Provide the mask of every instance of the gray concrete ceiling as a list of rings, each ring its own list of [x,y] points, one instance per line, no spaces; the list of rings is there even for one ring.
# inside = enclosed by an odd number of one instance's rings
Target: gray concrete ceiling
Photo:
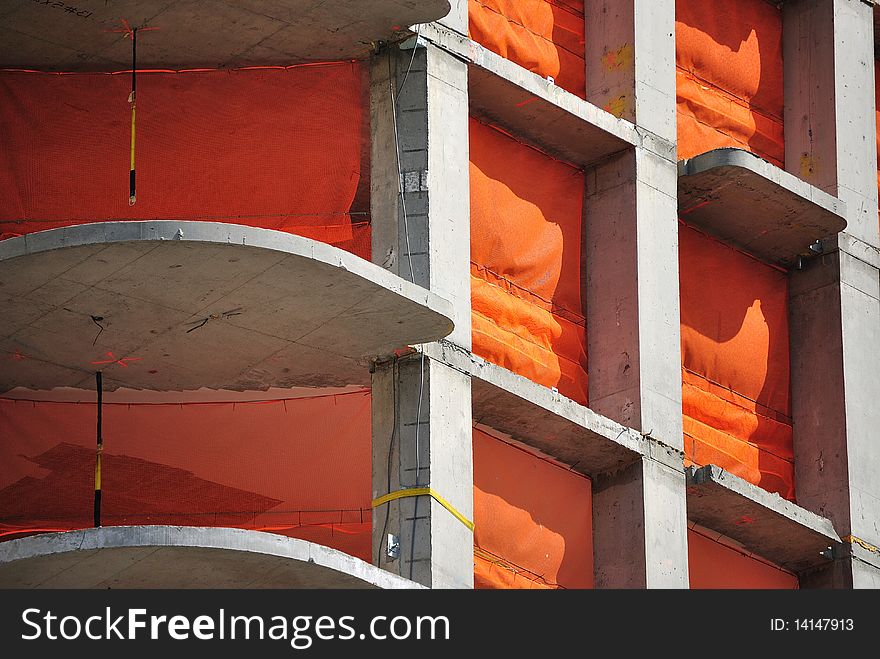
[[[108,527],[38,535],[0,543],[0,588],[359,588],[417,589],[421,586],[342,552],[306,541],[268,533],[228,528],[144,526],[140,527]]]
[[[275,231],[219,223],[158,221],[99,223],[56,229],[0,241],[0,393],[19,387],[42,390],[57,387],[94,388],[94,371],[103,371],[105,389],[127,388],[166,391],[185,391],[205,388],[237,391],[300,386],[319,387],[369,384],[368,357],[388,354],[407,345],[437,340],[452,330],[449,302],[349,253],[315,241]]]
[[[158,28],[138,34],[138,68],[209,68],[290,64],[305,61],[363,58],[369,53],[371,42],[395,40],[408,34],[407,26],[437,19],[449,12],[449,0],[249,0],[224,2],[213,0],[75,0],[0,0],[0,68],[21,68],[58,71],[110,71],[130,69],[131,43],[121,32],[124,18],[130,26]]]

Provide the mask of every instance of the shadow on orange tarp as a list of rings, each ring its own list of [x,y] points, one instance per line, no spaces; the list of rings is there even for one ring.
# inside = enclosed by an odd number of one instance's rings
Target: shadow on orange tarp
[[[799,584],[796,576],[776,566],[723,544],[693,529],[689,529],[688,538],[689,579],[691,589],[799,589]]]
[[[102,461],[102,522],[104,526],[160,524],[229,527],[266,531],[317,542],[369,561],[371,556],[370,479],[370,393],[366,391],[340,395],[249,403],[104,404],[104,451]],[[0,530],[4,539],[37,532],[91,527],[95,468],[95,404],[0,400]]]
[[[683,379],[683,403],[686,459],[699,465],[715,464],[763,488],[789,499],[794,499],[794,481],[789,362],[788,293],[786,274],[680,223],[681,332]]]
[[[476,427],[473,431],[474,461],[475,588],[593,588],[593,572],[591,483],[587,478],[493,437]]]
[[[715,148],[736,147],[748,150],[779,166],[784,164],[783,115],[782,11],[765,0],[676,0],[676,46],[679,158],[688,158]]]
[[[581,292],[582,272],[581,254],[584,187],[584,172],[520,143],[500,131],[471,118],[470,127],[471,264],[473,349],[476,354],[547,387],[557,387],[561,393],[585,405],[587,398],[586,324]]]
[[[129,75],[0,72],[0,234],[9,236],[82,223],[119,220],[199,220],[234,223],[295,233],[355,250],[369,258],[368,208],[352,208],[369,163],[362,163],[365,152],[364,69],[359,63],[341,62],[302,67],[180,72],[143,72],[138,76],[136,154],[137,202],[129,206],[131,120]],[[353,233],[352,218],[360,227]]]
[[[556,85],[583,98],[585,97],[585,43],[584,0],[469,0],[469,33],[472,39],[490,50],[543,77],[553,77]]]

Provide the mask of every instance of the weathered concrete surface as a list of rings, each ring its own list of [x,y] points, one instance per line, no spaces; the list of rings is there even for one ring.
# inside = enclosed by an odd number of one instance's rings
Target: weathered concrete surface
[[[832,236],[845,229],[846,206],[843,202],[793,175],[742,149],[721,148],[678,162],[678,186],[679,216],[686,222],[765,261],[791,266],[799,255],[810,255],[809,246],[817,240]]]
[[[598,587],[688,588],[688,579],[681,401],[676,130],[674,0],[589,0],[585,1],[587,99],[635,123],[640,139],[635,147],[613,155],[586,171],[584,238],[589,367],[589,405],[594,411],[653,440],[646,445],[665,447],[662,461],[648,454],[619,472],[607,473],[593,480],[594,560],[595,581]]]
[[[371,125],[372,137],[371,206],[373,222],[373,261],[449,300],[455,329],[446,340],[468,351],[471,343],[469,163],[468,140],[467,68],[465,63],[427,41],[414,39],[375,56],[371,68]],[[431,487],[469,521],[473,519],[471,379],[461,372],[418,355],[376,363],[372,377],[373,498],[408,487]],[[473,531],[429,496],[399,498],[383,505],[373,514],[373,557],[379,566],[435,588],[471,588],[473,584]],[[399,539],[399,557],[388,556],[388,533]],[[466,13],[466,4],[460,3],[457,11]]]
[[[517,441],[532,447],[589,476],[622,467],[638,459],[646,449],[646,440],[637,432],[602,416],[590,409],[526,378],[469,353],[444,341],[423,347],[429,360],[442,362],[472,377],[473,422],[491,427]]]
[[[334,549],[302,540],[263,532],[226,528],[163,526],[136,526],[132,527],[107,527],[38,535],[0,543],[0,587],[5,588],[421,588],[418,584],[381,570],[361,560]]]
[[[795,440],[795,476],[798,504],[829,518],[847,545],[833,567],[813,575],[812,583],[848,587],[874,587],[880,580],[880,552],[862,549],[880,546],[880,443],[876,440],[880,419],[880,350],[880,272],[877,267],[880,230],[877,219],[878,201],[874,79],[873,7],[858,0],[804,0],[783,3],[784,35],[786,168],[846,203],[847,231],[825,253],[791,274],[789,290],[790,297],[792,412]]]
[[[51,230],[0,241],[0,392],[19,387],[38,389],[67,386],[91,389],[95,370],[103,370],[106,389],[188,390],[203,387],[235,391],[298,386],[334,386],[369,383],[365,358],[387,354],[407,344],[440,338],[452,331],[451,305],[440,297],[342,250],[308,239],[276,231],[220,223],[155,221],[98,223]]]
[[[131,42],[114,30],[122,29],[121,16],[133,27],[151,26],[159,29],[138,35],[138,68],[207,68],[287,64],[305,61],[337,60],[367,57],[374,42],[396,40],[409,34],[408,25],[442,18],[450,9],[449,0],[372,0],[368,3],[358,0],[240,0],[236,2],[203,2],[168,0],[140,0],[136,3],[109,3],[104,0],[77,0],[74,12],[39,2],[3,2],[0,11],[0,68],[76,71],[127,70],[131,61]]]
[[[632,125],[593,105],[457,33],[433,25],[423,27],[420,33],[423,38],[469,63],[468,82],[470,111],[476,116],[491,124],[495,124],[547,152],[575,164],[588,165],[637,143],[640,137]]]
[[[684,473],[679,469],[646,456],[622,470],[593,478],[594,579],[596,588],[688,588],[687,538],[687,519],[684,495]]]
[[[831,521],[750,483],[714,465],[702,467],[689,467],[687,471],[687,506],[689,519],[738,541],[747,549],[796,573],[829,561],[819,553],[840,542]]]
[[[676,97],[674,32],[675,0],[585,0],[585,62],[588,100],[600,107],[612,109],[615,115],[635,123],[640,131],[645,131],[674,147],[676,140],[676,128],[675,107]]]

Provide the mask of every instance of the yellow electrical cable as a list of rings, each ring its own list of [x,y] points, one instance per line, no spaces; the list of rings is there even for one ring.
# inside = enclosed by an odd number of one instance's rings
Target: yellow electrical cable
[[[474,531],[474,523],[469,520],[451,505],[452,504],[430,487],[414,488],[404,489],[389,493],[377,498],[372,501],[372,508],[376,508],[397,499],[421,496],[430,496],[448,511],[471,531]]]

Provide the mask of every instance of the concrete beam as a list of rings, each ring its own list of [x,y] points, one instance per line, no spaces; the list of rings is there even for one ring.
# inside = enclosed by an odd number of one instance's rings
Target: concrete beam
[[[371,105],[372,155],[371,194],[374,262],[450,300],[455,328],[447,340],[467,351],[471,346],[467,65],[429,42],[415,39],[375,56],[371,66]],[[373,375],[373,498],[407,489],[430,487],[466,521],[473,520],[471,385],[469,376],[418,354],[375,364]],[[473,529],[429,495],[393,499],[375,510],[373,518],[373,555],[376,565],[434,588],[471,588],[473,584]],[[398,542],[399,554],[390,550],[389,533]]]
[[[797,256],[810,256],[809,246],[818,240],[834,236],[846,227],[846,208],[843,202],[787,172],[744,150],[726,148],[710,151],[678,163],[678,184],[679,216],[686,222],[765,261],[789,267],[797,261]]]
[[[91,389],[95,370],[104,370],[106,389],[194,390],[203,387],[236,391],[296,386],[335,386],[366,383],[368,358],[390,354],[404,345],[440,338],[452,331],[452,304],[436,295],[343,250],[306,238],[272,230],[210,222],[150,221],[91,223],[40,232],[0,241],[0,309],[1,392],[21,386],[41,390],[65,386]],[[366,322],[372,331],[362,332]]]
[[[487,122],[504,128],[520,139],[564,160],[581,165],[588,165],[640,142],[645,138],[632,125],[568,92],[507,59],[496,54],[464,36],[434,25],[424,27],[421,33],[423,38],[468,63],[469,112]],[[659,145],[654,148],[670,150],[668,145]]]
[[[630,464],[646,453],[648,440],[636,431],[604,417],[584,406],[528,379],[461,349],[445,340],[425,346],[424,350],[429,360],[440,362],[472,378],[473,423],[487,426],[521,443],[529,446],[588,476],[604,473]]]
[[[829,547],[840,545],[840,539],[834,529],[831,521],[766,491],[714,465],[702,467],[689,467],[687,471],[687,510],[689,519],[701,525],[723,534],[739,542],[747,549],[793,572],[798,572],[828,563],[830,559]]]
[[[834,566],[812,576],[813,585],[840,587],[873,587],[880,579],[880,552],[863,548],[880,546],[880,482],[876,477],[880,456],[875,430],[880,426],[880,381],[876,376],[880,369],[880,274],[877,253],[880,242],[877,214],[877,200],[872,7],[857,0],[806,0],[783,4],[786,114],[786,168],[845,202],[847,230],[826,253],[791,274],[790,287],[792,402],[798,504],[831,519],[846,545]]]
[[[450,10],[449,0],[372,0],[368,4],[358,0],[288,0],[268,3],[263,0],[240,0],[234,3],[179,2],[172,0],[140,0],[121,8],[100,0],[78,0],[76,13],[42,3],[17,3],[12,11],[0,10],[4,17],[0,29],[0,67],[61,71],[121,71],[130,67],[132,43],[115,30],[121,29],[120,12],[134,27],[157,27],[160,31],[144,33],[138,41],[139,69],[217,68],[287,64],[308,61],[342,60],[368,57],[373,44],[398,40],[410,34],[407,25],[441,19]]]
[[[163,526],[137,526],[133,527],[107,527],[37,535],[0,543],[0,588],[367,588],[418,589],[418,584],[391,574],[337,550],[302,540],[269,533],[230,528]]]

